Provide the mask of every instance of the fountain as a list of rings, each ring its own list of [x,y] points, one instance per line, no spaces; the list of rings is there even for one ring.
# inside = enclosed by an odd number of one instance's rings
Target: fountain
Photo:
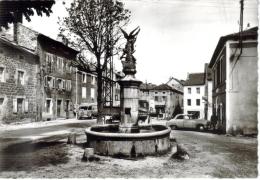
[[[120,94],[120,108],[121,120],[119,125],[111,124],[93,126],[85,130],[87,138],[87,147],[94,148],[95,154],[104,155],[126,157],[136,157],[148,155],[153,155],[166,153],[170,148],[170,142],[169,138],[171,129],[161,125],[138,125],[139,89],[141,82],[135,78],[136,70],[136,60],[133,55],[134,51],[134,45],[137,35],[140,30],[139,26],[128,34],[125,31],[121,29],[122,32],[127,41],[123,54],[120,59],[125,59],[122,63],[125,76],[124,78],[118,81],[121,87]]]

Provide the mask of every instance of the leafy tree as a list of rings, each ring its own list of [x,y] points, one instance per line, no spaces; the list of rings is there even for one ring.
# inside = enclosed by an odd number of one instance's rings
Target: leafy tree
[[[172,115],[173,119],[177,114],[182,114],[182,110],[180,105],[178,103],[177,106],[176,106]]]
[[[95,66],[94,70],[97,74],[97,95],[98,117],[98,123],[102,122],[101,116],[103,107],[102,88],[102,74],[105,69],[107,65],[107,60],[112,56],[118,53],[119,49],[118,48],[119,41],[121,37],[120,27],[125,26],[129,21],[130,11],[124,8],[124,4],[116,0],[75,0],[67,10],[68,12],[68,17],[63,18],[61,25],[60,31],[63,36],[67,38],[71,46],[79,50],[81,53],[78,58],[76,66],[82,70],[88,72],[92,70],[89,65]],[[90,52],[95,59],[95,63],[90,63],[85,55]]]

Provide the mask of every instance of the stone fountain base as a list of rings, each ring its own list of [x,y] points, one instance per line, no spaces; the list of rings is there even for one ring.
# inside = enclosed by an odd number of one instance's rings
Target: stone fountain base
[[[95,154],[110,156],[121,157],[140,157],[148,155],[154,155],[167,153],[170,148],[170,128],[160,125],[148,125],[139,127],[141,133],[119,133],[119,125],[101,125],[97,126],[94,126],[86,129],[85,131],[87,138],[87,143],[89,148],[94,148]]]

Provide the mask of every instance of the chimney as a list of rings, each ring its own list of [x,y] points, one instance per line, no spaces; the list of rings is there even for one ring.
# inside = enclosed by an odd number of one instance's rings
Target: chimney
[[[18,32],[19,34],[18,29],[18,24],[21,23],[22,23],[23,19],[22,13],[20,12],[15,12],[14,15],[15,20],[14,18],[13,31],[13,38],[14,42],[18,44]]]

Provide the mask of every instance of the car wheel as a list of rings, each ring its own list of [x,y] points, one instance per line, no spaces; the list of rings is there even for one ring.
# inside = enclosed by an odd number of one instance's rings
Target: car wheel
[[[173,125],[169,127],[173,130],[177,129],[177,126],[175,125]]]
[[[202,125],[198,125],[198,129],[199,131],[203,131],[204,130],[204,126]]]

